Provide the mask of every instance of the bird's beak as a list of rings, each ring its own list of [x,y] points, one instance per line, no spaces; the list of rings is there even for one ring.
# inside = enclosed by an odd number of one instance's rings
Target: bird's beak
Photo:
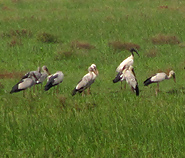
[[[136,51],[135,51],[139,57],[140,57],[139,53]]]
[[[175,84],[176,82],[176,77],[174,73],[173,77]]]
[[[99,75],[99,72],[96,68],[94,72],[96,75]]]

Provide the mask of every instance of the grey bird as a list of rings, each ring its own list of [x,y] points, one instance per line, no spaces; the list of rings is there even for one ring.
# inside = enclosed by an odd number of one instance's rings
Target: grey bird
[[[30,72],[29,77],[25,78],[27,77],[25,77],[18,82],[14,87],[13,85],[11,92],[10,90],[10,94],[17,92],[19,92],[28,88],[32,87],[36,83],[37,79],[36,74],[35,76],[34,72]]]
[[[128,83],[131,88],[131,90],[135,92],[137,97],[138,95],[139,97],[139,89],[137,80],[135,74],[133,67],[134,66],[128,66],[130,67],[125,66],[123,69],[123,71],[118,73],[118,74],[113,81],[113,83],[116,83],[120,81],[122,82],[124,80]]]
[[[45,79],[50,75],[51,75],[49,72],[48,68],[44,65],[42,68],[43,72],[41,72],[40,79],[39,77],[36,83],[37,84],[42,84],[42,81],[43,83]]]
[[[81,93],[88,88],[88,92],[90,95],[90,87],[94,82],[96,78],[99,73],[95,64],[92,64],[88,69],[89,73],[88,73],[85,75],[83,77],[78,83],[77,85],[72,92],[72,96],[74,96],[77,92]]]
[[[62,71],[57,71],[56,73],[51,75],[47,77],[47,82],[45,86],[44,90],[47,91],[51,88],[58,85],[63,82],[64,74],[63,75]]]
[[[153,83],[157,83],[156,94],[157,95],[159,91],[159,82],[163,81],[167,79],[167,80],[171,78],[172,76],[174,80],[175,83],[176,81],[175,73],[172,69],[169,73],[169,75],[167,75],[167,74],[163,72],[155,74],[155,75],[150,77],[144,81],[144,86],[147,86]]]
[[[30,71],[25,74],[21,79],[28,78],[30,77],[30,74],[34,73],[34,74],[38,80],[41,76],[41,68],[39,66],[38,69],[35,71]]]

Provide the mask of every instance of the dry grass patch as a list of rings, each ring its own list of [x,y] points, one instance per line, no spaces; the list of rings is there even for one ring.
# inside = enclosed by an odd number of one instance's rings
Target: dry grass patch
[[[7,45],[10,47],[19,46],[23,45],[22,44],[22,42],[20,38],[13,38],[10,42],[9,41]]]
[[[183,47],[181,48],[185,47],[185,42],[183,42],[179,44],[179,47]]]
[[[1,36],[2,38],[7,37],[31,37],[32,36],[32,32],[31,31],[26,29],[21,29],[23,30],[10,30],[10,31],[6,33],[2,33]]]
[[[72,41],[71,44],[71,48],[74,49],[85,49],[90,50],[95,48],[96,47],[92,45],[87,42],[79,41]]]
[[[58,37],[49,33],[43,32],[44,33],[39,33],[37,36],[37,40],[40,41],[44,43],[58,43],[59,42]]]
[[[59,102],[61,106],[60,107],[60,108],[62,111],[64,107],[65,109],[66,103],[66,99],[68,98],[64,97],[66,96],[60,95],[58,97]]]
[[[146,57],[151,58],[155,57],[159,54],[158,53],[157,49],[151,49],[149,50],[145,53],[145,55]]]
[[[108,45],[108,46],[112,48],[116,51],[127,50],[131,50],[129,49],[134,48],[138,50],[140,49],[140,46],[137,44],[127,42],[115,41],[111,41],[113,42],[109,42]]]
[[[151,38],[152,43],[155,44],[179,44],[180,42],[179,38],[177,36],[171,35],[158,34],[156,35],[155,36]]]
[[[14,78],[18,79],[22,78],[22,76],[26,73],[20,72],[3,72],[5,73],[0,73],[0,79],[10,79]]]
[[[73,56],[74,53],[71,51],[61,51],[57,52],[57,54],[55,56],[55,60],[61,60],[65,58],[69,58]]]

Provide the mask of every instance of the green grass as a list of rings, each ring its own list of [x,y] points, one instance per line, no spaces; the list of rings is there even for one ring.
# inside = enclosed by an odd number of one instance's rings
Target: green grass
[[[184,8],[185,2],[181,0],[172,1],[126,0],[108,0],[104,1],[86,0],[72,0],[68,1],[54,0],[47,1],[17,0],[8,1],[2,0],[0,4],[0,77],[0,157],[107,157],[185,157],[185,123],[184,118],[185,114],[184,83],[184,41],[185,37]],[[33,70],[46,64],[52,74],[60,70],[64,73],[64,81],[60,84],[60,94],[53,94],[54,88],[46,92],[42,90],[28,90],[24,98],[21,92],[14,94],[9,94],[10,90],[19,80],[19,76],[11,78],[3,76],[8,73],[18,72],[23,74],[28,71]],[[108,44],[113,41],[138,44],[140,56],[135,56],[134,65],[141,95],[137,98],[127,85],[126,90],[120,90],[120,83],[113,84],[112,81],[116,74],[115,70],[122,60],[131,54],[126,50],[113,50]],[[83,97],[79,95],[71,96],[71,92],[92,63],[96,64],[100,74],[92,86],[92,95]],[[159,96],[155,96],[156,85],[143,86],[143,82],[146,78],[160,70],[165,71],[172,68],[176,73],[177,81],[176,85],[172,80],[161,82]],[[158,35],[175,36],[180,40],[180,44],[155,44],[150,40]],[[96,47],[92,49],[81,49],[70,46],[75,40]],[[44,33],[50,37],[49,41],[42,39]],[[155,49],[155,56],[149,55]]]

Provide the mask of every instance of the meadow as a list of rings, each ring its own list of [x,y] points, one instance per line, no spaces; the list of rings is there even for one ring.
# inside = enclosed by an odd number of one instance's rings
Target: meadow
[[[55,0],[0,0],[0,117],[0,157],[14,158],[19,157],[77,157],[95,157],[112,157],[185,157],[185,81],[185,61],[184,57],[185,47],[185,0],[157,0],[153,1],[147,0]],[[55,93],[53,88],[46,92],[38,85],[35,92],[31,89],[26,90],[26,94],[24,98],[22,92],[9,94],[11,89],[25,73],[43,65],[47,66],[50,72],[63,71],[65,80],[60,85],[59,95]],[[133,47],[138,50],[140,57],[135,54],[134,64],[135,71],[139,85],[140,93],[138,97],[131,91],[129,86],[121,90],[120,83],[113,84],[113,80],[116,74],[116,67],[131,53],[127,50]],[[99,75],[91,88],[91,95],[82,96],[78,94],[72,97],[71,93],[82,76],[86,74],[88,68],[92,63],[96,63]],[[172,69],[176,72],[176,83],[171,80],[161,82],[159,96],[155,95],[156,83],[144,88],[143,81],[155,73],[162,71],[167,72]]]

